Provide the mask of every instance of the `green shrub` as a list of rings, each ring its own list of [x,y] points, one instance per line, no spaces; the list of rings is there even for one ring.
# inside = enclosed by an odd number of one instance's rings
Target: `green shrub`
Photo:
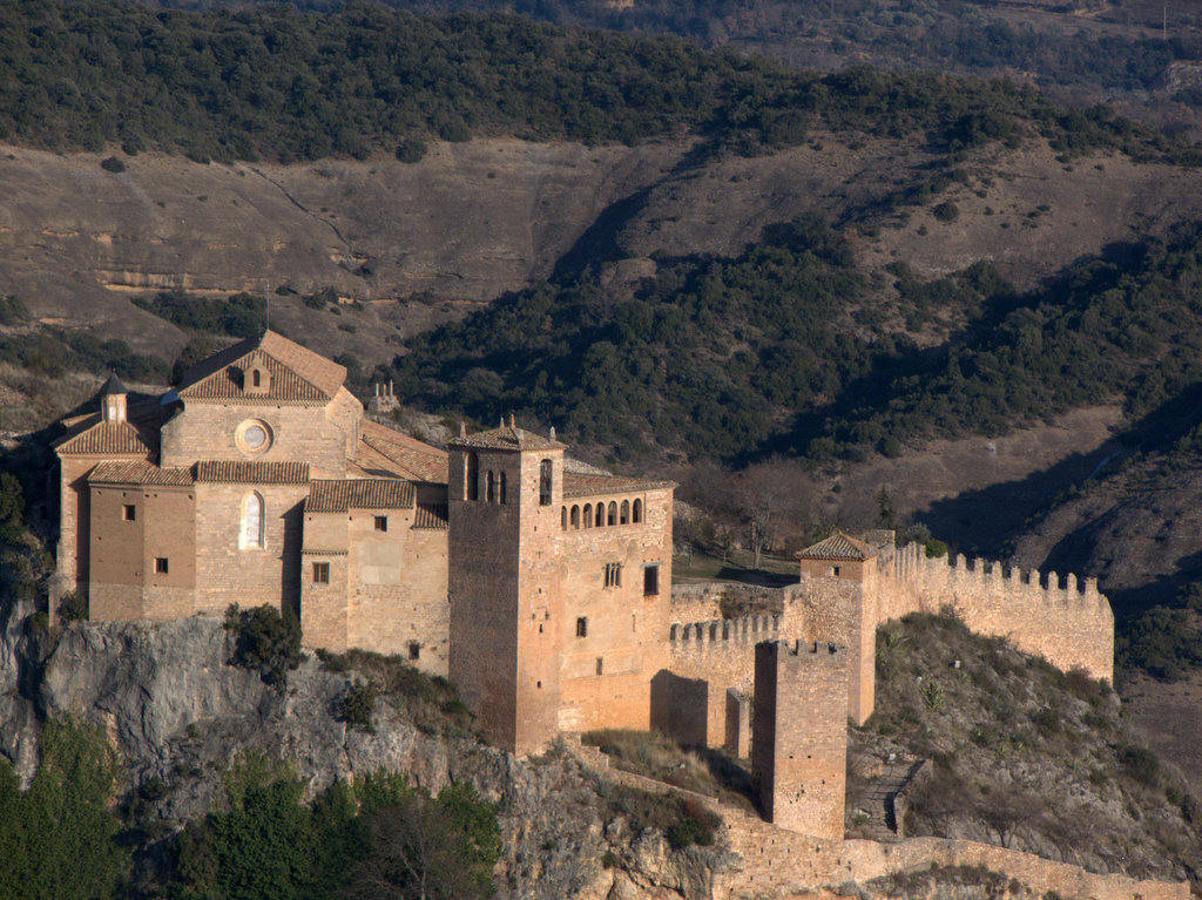
[[[427,154],[427,145],[423,140],[413,137],[407,137],[399,142],[395,151],[395,158],[404,163],[411,164],[419,162]]]
[[[942,558],[947,557],[949,550],[948,546],[944,541],[936,539],[931,539],[925,542],[924,550],[926,558]]]
[[[1119,761],[1125,773],[1138,782],[1150,787],[1157,785],[1160,779],[1160,765],[1159,760],[1153,752],[1144,747],[1136,745],[1127,745],[1120,748],[1118,753]]]
[[[953,202],[949,200],[940,203],[932,208],[932,215],[938,220],[942,222],[948,223],[956,221],[959,217],[960,213],[958,206]]]
[[[232,603],[225,615],[224,628],[235,633],[235,649],[230,664],[258,671],[263,681],[282,691],[286,686],[288,671],[298,667],[301,657],[301,631],[299,623],[293,615],[281,614],[278,609],[266,605],[244,610]]]
[[[101,168],[112,173],[121,173],[125,171],[126,167],[123,161],[116,157],[111,156],[102,160],[100,164]]]
[[[86,620],[88,616],[88,601],[76,591],[69,591],[60,598],[58,609],[58,615],[61,622],[66,623]]]
[[[0,325],[7,326],[22,324],[30,318],[28,308],[15,296],[0,294]]]
[[[374,734],[374,727],[372,722],[379,690],[371,681],[357,681],[351,683],[346,690],[335,702],[335,713],[337,718],[353,728]]]

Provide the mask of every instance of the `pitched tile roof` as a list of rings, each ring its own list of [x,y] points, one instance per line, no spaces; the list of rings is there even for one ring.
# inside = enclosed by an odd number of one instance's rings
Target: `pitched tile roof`
[[[415,490],[412,482],[399,479],[345,479],[341,480],[314,480],[311,484],[309,496],[305,504],[305,511],[309,513],[343,513],[353,509],[405,509],[414,507]]]
[[[445,530],[449,527],[448,518],[448,504],[442,504],[419,502],[416,508],[413,529]]]
[[[197,482],[249,484],[306,484],[309,480],[309,464],[302,462],[233,461],[221,461],[205,460],[195,464],[195,478]]]
[[[171,467],[163,468],[143,461],[107,461],[99,464],[88,474],[88,483],[152,485],[157,486],[191,486],[194,482],[192,467]]]
[[[98,455],[135,455],[144,456],[153,452],[154,435],[149,429],[139,428],[127,421],[100,421],[98,414],[93,423],[59,441],[55,448],[59,454]]]
[[[523,429],[513,424],[511,419],[511,424],[503,424],[497,428],[455,438],[447,442],[451,446],[475,449],[512,450],[542,450],[563,449],[565,445],[553,439]]]
[[[877,551],[868,544],[841,531],[837,531],[826,538],[800,551],[795,555],[797,559],[863,561],[877,556]]]
[[[448,479],[448,456],[446,452],[379,423],[364,420],[362,428],[359,450],[356,455],[356,462],[365,472],[377,471],[398,475],[409,480],[445,484]]]
[[[324,403],[332,399],[345,382],[347,372],[344,367],[274,332],[268,331],[262,337],[246,339],[218,353],[184,373],[178,395],[186,400],[221,400],[236,399],[247,402]],[[269,389],[261,394],[247,394],[243,392],[240,371],[253,364],[261,365],[270,375]]]
[[[676,482],[669,481],[642,479],[619,476],[565,472],[563,478],[563,499],[570,499],[590,496],[637,492],[647,490],[674,488]]]

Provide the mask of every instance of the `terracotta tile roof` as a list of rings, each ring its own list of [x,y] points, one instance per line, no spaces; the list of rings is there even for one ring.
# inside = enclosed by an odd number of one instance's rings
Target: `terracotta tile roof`
[[[359,451],[356,456],[356,463],[367,472],[376,469],[384,470],[409,480],[445,484],[448,479],[448,456],[446,452],[381,424],[364,420],[362,430]]]
[[[794,554],[798,559],[863,561],[877,556],[877,551],[868,544],[841,531],[837,531],[826,538]]]
[[[192,467],[172,467],[162,468],[149,463],[137,461],[106,461],[97,465],[88,476],[89,483],[124,484],[167,486],[191,486],[194,482]]]
[[[342,480],[314,480],[311,484],[309,496],[305,504],[305,511],[311,513],[342,513],[354,509],[405,509],[414,507],[415,489],[411,482],[399,479],[346,479]]]
[[[502,424],[499,428],[454,438],[447,443],[451,446],[475,449],[514,450],[548,450],[565,448],[565,445],[552,438],[546,437],[510,424]]]
[[[219,461],[205,460],[195,464],[195,478],[197,482],[249,484],[306,484],[309,480],[309,464],[302,462],[232,461]]]
[[[109,456],[118,455],[135,455],[144,456],[154,452],[154,435],[151,429],[137,427],[128,421],[112,422],[102,422],[97,414],[93,423],[62,439],[54,448],[60,454],[99,455]]]
[[[446,530],[448,526],[448,504],[421,503],[417,504],[413,526],[414,529]]]
[[[347,372],[344,367],[274,332],[267,331],[261,338],[246,339],[218,353],[185,372],[177,393],[186,400],[223,400],[234,399],[254,403],[324,403],[332,399],[345,382]],[[253,364],[261,365],[270,375],[269,389],[264,394],[245,394],[242,388],[241,371]]]
[[[563,499],[570,499],[590,496],[637,492],[647,490],[672,488],[676,486],[674,482],[595,474],[588,474],[573,472],[565,472],[563,478]]]

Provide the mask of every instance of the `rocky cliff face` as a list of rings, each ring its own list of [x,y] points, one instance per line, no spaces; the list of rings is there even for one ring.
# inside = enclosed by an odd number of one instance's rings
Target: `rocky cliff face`
[[[40,722],[64,714],[102,727],[123,758],[130,791],[153,779],[164,785],[152,811],[169,833],[210,810],[220,799],[223,774],[241,754],[256,752],[291,763],[314,794],[337,779],[359,778],[382,770],[407,773],[412,782],[435,792],[450,781],[469,781],[484,797],[499,804],[505,851],[497,877],[502,893],[533,897],[707,895],[713,866],[724,857],[719,851],[672,852],[658,832],[638,833],[606,813],[597,795],[595,779],[567,752],[553,752],[538,760],[522,761],[470,738],[423,733],[393,701],[377,702],[373,734],[351,728],[336,719],[332,704],[345,689],[349,675],[326,671],[315,657],[306,657],[281,693],[263,683],[256,673],[228,664],[232,641],[217,619],[202,617],[157,624],[74,624],[55,638],[34,629],[20,607],[0,634],[0,752],[15,761],[24,778],[33,775]],[[608,849],[624,862],[611,870],[601,865]]]

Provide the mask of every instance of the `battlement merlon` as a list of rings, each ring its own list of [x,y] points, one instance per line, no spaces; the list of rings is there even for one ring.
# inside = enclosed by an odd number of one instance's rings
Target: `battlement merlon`
[[[758,643],[779,632],[781,616],[777,614],[754,614],[735,619],[713,620],[702,622],[672,624],[669,629],[669,641],[674,651],[700,650],[709,648],[718,649],[728,646],[740,646]]]
[[[845,666],[849,662],[846,648],[827,641],[783,640],[769,640],[760,642],[756,647],[764,646],[764,652],[782,664],[791,665],[827,664],[837,666]]]

